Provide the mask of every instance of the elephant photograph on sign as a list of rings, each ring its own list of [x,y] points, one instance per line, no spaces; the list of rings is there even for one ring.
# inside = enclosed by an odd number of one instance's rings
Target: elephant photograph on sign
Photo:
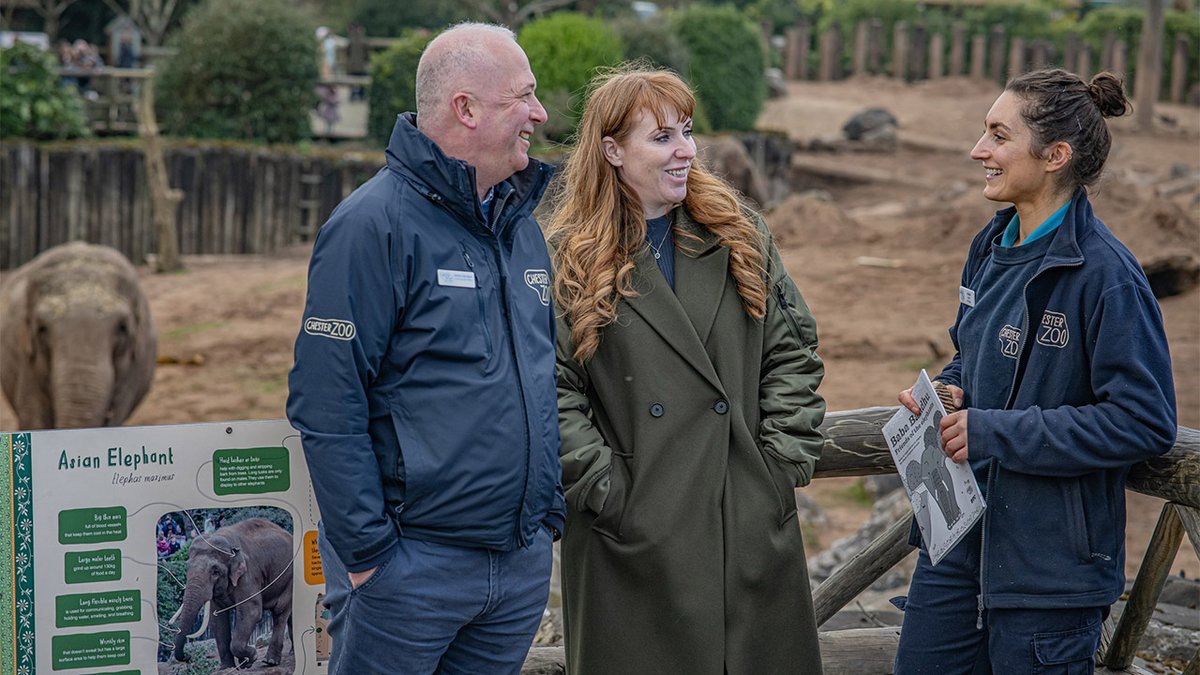
[[[292,596],[294,557],[296,553],[291,515],[282,509],[256,506],[224,509],[195,509],[166,513],[159,519],[155,535],[159,565],[158,607],[160,672],[167,672],[208,673],[227,668],[252,669],[271,667],[271,674],[290,674],[296,669],[292,637]]]

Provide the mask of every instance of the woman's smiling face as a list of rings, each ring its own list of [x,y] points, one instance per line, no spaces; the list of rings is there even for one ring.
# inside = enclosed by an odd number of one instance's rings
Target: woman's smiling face
[[[989,200],[1016,204],[1019,208],[1025,204],[1035,203],[1056,191],[1055,174],[1048,170],[1047,160],[1035,157],[1032,131],[1022,118],[1020,110],[1023,101],[1011,92],[1005,91],[996,100],[985,118],[985,132],[971,151],[971,158],[982,162],[986,173],[984,195]]]
[[[662,110],[664,123],[660,126],[653,112],[644,109],[639,112],[636,122],[627,137],[620,142],[609,136],[603,138],[605,158],[617,169],[619,179],[635,191],[642,205],[645,217],[649,219],[663,216],[686,197],[688,173],[697,150],[692,134],[692,121],[690,117],[684,117],[671,105]]]

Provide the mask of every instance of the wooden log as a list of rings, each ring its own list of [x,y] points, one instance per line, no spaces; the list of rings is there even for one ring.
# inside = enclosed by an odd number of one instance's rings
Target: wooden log
[[[928,75],[926,71],[927,64],[926,60],[927,52],[928,33],[926,27],[922,24],[916,24],[912,29],[910,37],[909,76],[912,81],[926,79]]]
[[[957,21],[952,24],[949,75],[953,77],[957,77],[962,75],[966,72],[965,68],[966,44],[966,26],[962,21]]]
[[[828,413],[820,429],[825,437],[822,456],[815,469],[814,477],[853,476],[892,473],[895,469],[881,431],[882,427],[899,407],[889,406]],[[1180,426],[1174,447],[1166,454],[1135,465],[1130,472],[1128,488],[1138,492],[1200,509],[1200,430]]]
[[[1132,663],[1136,648],[1152,616],[1160,594],[1184,533],[1183,525],[1173,503],[1168,502],[1164,506],[1125,607],[1110,644],[1100,661],[1112,669],[1123,669]]]
[[[1172,56],[1171,75],[1169,95],[1170,101],[1177,103],[1183,103],[1188,71],[1189,41],[1185,35],[1177,35]]]
[[[1113,67],[1113,61],[1115,48],[1117,41],[1117,35],[1115,31],[1108,31],[1103,39],[1100,60],[1100,70],[1112,71]]]
[[[1092,59],[1092,49],[1090,44],[1085,43],[1080,46],[1075,63],[1075,73],[1086,82],[1091,80],[1092,75],[1091,65]]]
[[[840,567],[812,593],[817,625],[822,625],[873,583],[884,573],[916,550],[908,541],[912,520],[911,510],[907,510],[905,514],[899,518],[884,532]]]
[[[1186,505],[1176,503],[1176,511],[1182,522],[1186,533],[1196,555],[1200,558],[1200,510]]]
[[[1080,45],[1080,41],[1077,33],[1073,32],[1067,34],[1062,61],[1061,62],[1063,69],[1072,70],[1076,64]]]
[[[820,58],[819,77],[820,81],[832,81],[840,78],[840,53],[839,47],[840,27],[835,20],[820,37]]]
[[[1003,25],[996,25],[992,27],[990,39],[989,68],[989,79],[995,82],[1003,84],[1005,80],[1004,66],[1005,62],[1006,33]]]
[[[853,57],[853,75],[860,76],[867,74],[867,59],[869,51],[870,27],[868,21],[859,21],[855,27],[855,33]]]
[[[1025,49],[1024,39],[1019,36],[1014,36],[1011,41],[1008,61],[1007,78],[1010,79],[1026,72]]]
[[[1143,24],[1138,50],[1134,100],[1135,119],[1138,127],[1143,130],[1149,130],[1153,128],[1156,104],[1159,100],[1161,89],[1165,16],[1163,0],[1146,0]]]
[[[909,36],[907,22],[897,21],[893,26],[892,75],[895,79],[903,81],[907,80],[908,74],[908,64],[907,66]]]
[[[818,636],[824,675],[891,675],[901,630],[897,627],[883,627],[819,632]],[[561,646],[542,647],[536,646],[530,649],[521,671],[521,675],[556,675],[565,674],[565,649]]]
[[[1119,77],[1123,81],[1128,82],[1128,76],[1127,60],[1128,50],[1128,44],[1122,40],[1118,40],[1114,45],[1113,49],[1112,64],[1110,70]],[[1128,91],[1128,84],[1126,88]]]
[[[944,75],[944,53],[945,49],[944,40],[944,36],[940,33],[936,32],[929,36],[929,49],[928,68],[927,75],[929,79],[941,79]]]
[[[869,21],[869,41],[867,61],[867,69],[872,74],[877,74],[883,72],[882,63],[884,44],[884,37],[882,20],[875,18]]]
[[[786,45],[785,76],[792,80],[805,80],[809,77],[807,63],[811,30],[807,21],[802,21],[786,31]]]
[[[972,36],[971,44],[971,53],[970,76],[975,79],[983,79],[985,75],[985,70],[987,39],[986,35],[980,34]]]

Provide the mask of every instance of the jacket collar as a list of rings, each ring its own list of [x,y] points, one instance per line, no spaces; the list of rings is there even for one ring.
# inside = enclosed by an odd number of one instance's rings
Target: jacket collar
[[[1072,197],[1062,223],[1054,232],[1039,272],[1050,267],[1081,265],[1084,260],[1081,243],[1094,230],[1093,219],[1093,211],[1085,188],[1079,186]],[[990,254],[992,246],[1017,211],[1014,205],[996,212],[992,220],[985,229],[986,233],[983,239],[983,255]]]
[[[439,146],[416,128],[416,113],[409,112],[398,117],[386,150],[387,165],[390,170],[399,174],[420,193],[435,203],[443,204],[465,222],[483,223],[475,187],[475,169],[466,162],[446,155]],[[507,193],[506,182],[514,193],[504,202],[510,205],[523,205],[526,213],[531,211],[543,194],[555,168],[531,157],[528,166],[497,186],[497,196]]]

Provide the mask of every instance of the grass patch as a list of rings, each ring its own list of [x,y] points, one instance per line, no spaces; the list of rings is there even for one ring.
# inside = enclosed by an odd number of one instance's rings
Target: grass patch
[[[171,328],[163,333],[162,337],[167,340],[179,339],[204,332],[224,326],[226,322],[202,322],[204,323],[186,324]]]

